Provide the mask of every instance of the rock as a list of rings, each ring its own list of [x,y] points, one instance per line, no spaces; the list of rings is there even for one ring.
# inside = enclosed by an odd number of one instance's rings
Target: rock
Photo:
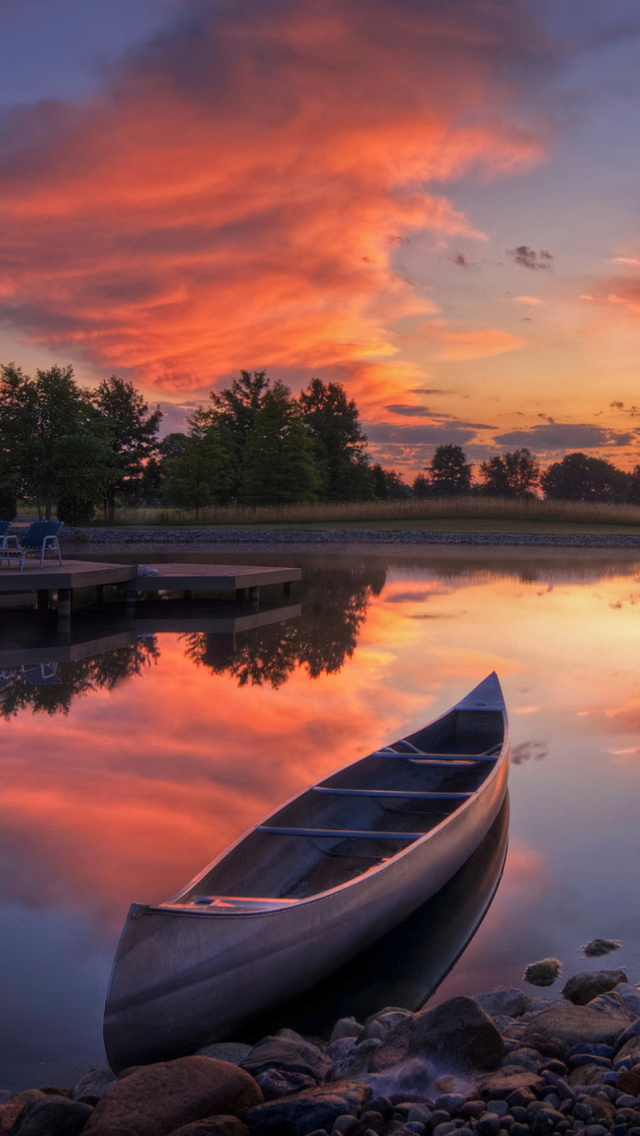
[[[636,1036],[631,1038],[623,1044],[616,1054],[615,1060],[617,1062],[626,1058],[630,1058],[634,1063],[640,1059],[640,1036]]]
[[[210,1057],[238,1065],[247,1057],[251,1051],[251,1046],[245,1043],[237,1042],[218,1042],[204,1047],[197,1051],[197,1055]]]
[[[303,1136],[319,1128],[324,1128],[326,1132],[331,1132],[335,1121],[345,1115],[357,1116],[372,1094],[369,1086],[351,1081],[341,1081],[309,1090],[291,1097],[272,1101],[250,1109],[243,1118],[250,1131],[258,1136]]]
[[[329,1069],[326,1077],[327,1081],[333,1082],[352,1079],[369,1071],[373,1055],[382,1043],[379,1039],[373,1038],[358,1043],[345,1052],[344,1056],[335,1061]]]
[[[274,1036],[283,1038],[297,1042],[305,1042],[306,1039],[296,1031],[286,1027],[277,1031]]]
[[[386,1036],[389,1031],[389,1028],[384,1026],[382,1022],[375,1019],[366,1026],[361,1036],[361,1040],[368,1040],[374,1038],[381,1040]]]
[[[511,1018],[520,1016],[529,1009],[527,997],[517,987],[508,989],[498,990],[474,996],[474,999],[481,1008],[493,1018],[498,1015],[504,1015]]]
[[[621,1005],[617,1013],[610,1007],[596,1007],[593,1002],[586,1006],[579,1006],[562,999],[549,1008],[537,1014],[531,1022],[532,1033],[556,1042],[560,1049],[547,1055],[559,1057],[565,1049],[579,1043],[592,1043],[613,1044],[620,1033],[624,1030],[628,1020]],[[528,1044],[535,1048],[540,1047],[529,1039]]]
[[[619,1073],[616,1082],[616,1087],[623,1093],[636,1097],[640,1096],[640,1072],[631,1070]]]
[[[16,1119],[25,1106],[23,1103],[8,1102],[4,1104],[0,1104],[0,1135],[5,1136],[9,1133]]]
[[[42,1099],[34,1100],[24,1106],[15,1121],[11,1130],[12,1136],[78,1136],[84,1129],[93,1110],[90,1106],[62,1096],[47,1095]]]
[[[107,1090],[116,1082],[116,1075],[109,1066],[94,1068],[77,1082],[72,1091],[73,1100],[88,1095],[94,1095],[101,1098]]]
[[[351,1134],[356,1127],[357,1121],[356,1117],[352,1115],[344,1115],[338,1117],[333,1124],[333,1132],[337,1132],[342,1136],[351,1136]]]
[[[512,1050],[502,1063],[502,1068],[506,1065],[513,1066],[519,1066],[530,1071],[537,1073],[544,1060],[541,1054],[535,1049],[527,1047],[518,1046]]]
[[[587,957],[600,957],[620,948],[621,944],[617,940],[601,939],[595,939],[579,948]]]
[[[451,999],[432,1009],[425,1010],[399,1023],[393,1028],[373,1055],[370,1067],[372,1071],[380,1071],[412,1057],[430,1058],[448,1068],[461,1070],[476,1069],[491,1070],[497,1066],[503,1054],[504,1047],[501,1036],[488,1015],[473,999],[462,996]]]
[[[264,1039],[252,1048],[251,1052],[241,1063],[241,1067],[254,1077],[270,1068],[293,1073],[302,1073],[313,1078],[317,1082],[322,1081],[330,1067],[330,1063],[316,1046],[305,1041],[283,1036],[272,1036]]]
[[[333,1063],[338,1062],[354,1049],[356,1045],[356,1039],[353,1037],[343,1037],[329,1043],[324,1054],[327,1059]]]
[[[434,1082],[434,1069],[425,1059],[416,1057],[408,1059],[377,1074],[370,1074],[367,1079],[376,1094],[384,1094],[394,1100],[423,1099],[437,1097],[439,1092],[452,1091],[455,1086],[444,1083],[449,1081],[446,1077]]]
[[[531,1071],[515,1066],[508,1066],[485,1077],[480,1081],[479,1088],[480,1095],[486,1100],[492,1099],[507,1100],[515,1090],[525,1090],[532,1093],[541,1092],[545,1082],[542,1077]]]
[[[561,969],[561,964],[559,960],[552,958],[546,958],[527,965],[523,975],[524,980],[534,985],[542,987],[550,986],[559,977]]]
[[[569,1086],[573,1089],[579,1086],[587,1086],[599,1083],[605,1070],[599,1065],[594,1062],[589,1062],[574,1069],[569,1075],[567,1079]]]
[[[124,1129],[127,1136],[165,1136],[185,1124],[216,1114],[237,1116],[263,1101],[262,1094],[254,1079],[238,1066],[206,1056],[195,1055],[149,1065],[116,1082],[100,1100],[88,1122],[82,1136],[115,1136],[119,1129]]]
[[[530,1014],[534,1014],[550,1007],[558,1000],[555,998],[546,998],[539,996],[525,996],[526,1000],[526,1004],[525,1017],[526,1017]]]
[[[588,1003],[588,1007],[613,1016],[622,1015],[629,1022],[633,1020],[634,1015],[628,1011],[625,1007],[616,991],[614,990],[597,996]]]
[[[576,1005],[585,1005],[599,995],[615,989],[617,983],[628,983],[627,974],[622,970],[601,970],[592,972],[581,972],[569,978],[562,991],[562,996]]]
[[[331,1043],[338,1040],[351,1037],[358,1038],[362,1033],[365,1027],[353,1017],[339,1019],[335,1024],[332,1030],[330,1038]]]
[[[315,1079],[301,1073],[291,1073],[274,1069],[269,1069],[255,1078],[262,1092],[265,1101],[282,1098],[308,1089],[315,1088],[317,1083]]]
[[[14,1104],[19,1104],[23,1106],[33,1101],[41,1099],[46,1095],[39,1089],[28,1089],[22,1091],[19,1093],[12,1096],[9,1103]]]
[[[7,1103],[11,1098],[13,1094],[12,1091],[7,1089],[8,1090],[0,1090],[0,1105]]]
[[[629,983],[621,983],[616,986],[615,994],[617,994],[626,1010],[631,1013],[634,1019],[640,1016],[640,991]]]
[[[248,1136],[248,1128],[237,1118],[232,1116],[218,1115],[189,1123],[173,1131],[170,1136]]]
[[[625,1027],[625,1029],[618,1038],[616,1042],[616,1054],[624,1044],[634,1038],[640,1036],[640,1017],[639,1017]]]

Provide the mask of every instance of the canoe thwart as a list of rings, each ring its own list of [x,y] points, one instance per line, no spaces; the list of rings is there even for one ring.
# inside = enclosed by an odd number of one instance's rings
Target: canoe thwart
[[[345,839],[363,839],[396,840],[411,842],[420,839],[427,834],[423,832],[417,833],[331,829],[264,826],[257,826],[256,831],[263,833],[287,836],[312,837],[323,837]]]
[[[466,799],[473,796],[473,792],[453,791],[414,791],[336,788],[321,786],[313,786],[311,791],[330,795],[345,796],[383,798],[400,798],[444,800],[452,799]]]

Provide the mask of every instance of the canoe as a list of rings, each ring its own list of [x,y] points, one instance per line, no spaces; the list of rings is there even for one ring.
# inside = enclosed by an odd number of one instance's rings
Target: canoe
[[[334,772],[278,808],[227,849],[173,898],[159,905],[132,904],[118,947],[105,1006],[104,1038],[107,1057],[113,1069],[181,1056],[228,1036],[255,1015],[304,991],[388,932],[442,888],[471,856],[499,813],[508,786],[509,736],[505,705],[497,675],[491,674],[448,712],[425,727]]]

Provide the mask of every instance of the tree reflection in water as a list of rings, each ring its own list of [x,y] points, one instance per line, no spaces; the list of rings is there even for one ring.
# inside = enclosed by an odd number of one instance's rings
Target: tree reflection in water
[[[343,566],[333,565],[325,571],[310,568],[305,570],[301,616],[293,621],[254,629],[243,634],[241,643],[237,646],[233,637],[198,633],[185,636],[186,656],[217,674],[227,671],[238,679],[239,685],[270,685],[277,690],[297,667],[304,667],[311,678],[315,678],[324,673],[335,673],[341,669],[345,660],[353,655],[361,626],[364,621],[371,598],[381,593],[386,577],[386,566],[361,560]]]
[[[99,690],[112,691],[119,682],[140,672],[160,656],[154,637],[146,636],[137,641],[135,645],[123,647],[84,660],[54,664],[27,665],[17,668],[5,668],[0,675],[0,715],[8,720],[20,711],[28,708],[34,712],[52,715],[59,713],[68,714],[74,698]]]

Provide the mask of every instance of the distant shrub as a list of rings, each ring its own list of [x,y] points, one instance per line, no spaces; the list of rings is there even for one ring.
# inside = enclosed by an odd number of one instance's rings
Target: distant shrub
[[[69,494],[59,498],[57,506],[57,518],[66,524],[79,527],[90,525],[94,518],[95,509],[94,503],[79,496]]]

